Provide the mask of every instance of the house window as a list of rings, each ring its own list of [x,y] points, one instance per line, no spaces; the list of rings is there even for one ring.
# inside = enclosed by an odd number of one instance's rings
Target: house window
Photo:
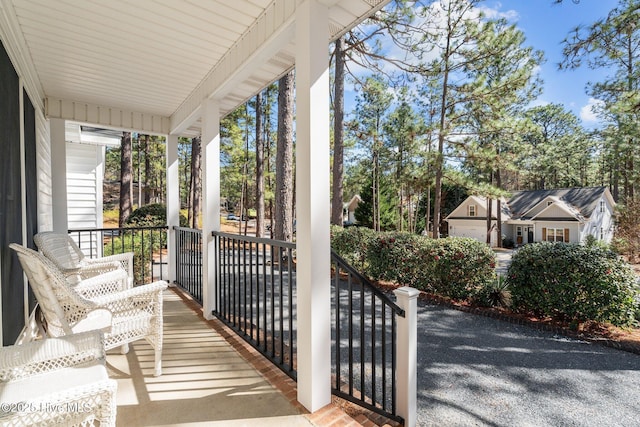
[[[604,238],[604,229],[602,226],[600,229],[600,240],[603,240]]]
[[[603,200],[601,200],[599,205],[600,209],[601,214],[602,213],[605,212],[605,201]]]
[[[468,208],[468,216],[471,217],[475,217],[476,215],[476,205],[469,205]]]
[[[565,240],[565,230],[569,231],[567,229],[559,228],[547,228],[546,231],[546,241],[553,242],[564,242]]]

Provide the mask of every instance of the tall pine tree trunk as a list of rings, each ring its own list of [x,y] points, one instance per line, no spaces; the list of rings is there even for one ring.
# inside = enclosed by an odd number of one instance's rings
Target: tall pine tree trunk
[[[274,239],[292,242],[293,232],[293,151],[293,110],[294,88],[294,74],[291,70],[279,80],[278,107],[278,132],[276,162],[276,190],[275,197],[276,201],[275,212]]]
[[[146,205],[150,203],[151,194],[150,193],[150,178],[152,175],[150,159],[149,140],[149,135],[144,135],[143,154],[144,152],[144,177],[143,181],[144,185],[140,182],[139,185],[143,185],[144,204]]]
[[[489,197],[487,197],[487,201],[486,210],[487,211],[486,226],[487,231],[486,236],[486,242],[489,246],[491,244],[492,224],[492,199]]]
[[[501,203],[501,199],[499,196],[497,199],[497,209],[496,213],[497,221],[497,236],[498,234],[496,245],[498,248],[502,248],[502,214],[501,210],[502,208]],[[502,189],[500,168],[498,168],[495,175],[496,179],[496,184],[497,188]]]
[[[192,138],[191,144],[191,170],[190,199],[191,203],[189,207],[188,218],[189,226],[195,229],[199,228],[198,220],[201,208],[202,192],[201,167],[201,136]]]
[[[256,177],[256,237],[264,237],[265,204],[265,189],[264,176],[265,154],[263,125],[262,93],[258,93],[256,97]]]
[[[335,57],[334,102],[334,145],[333,168],[331,224],[342,226],[343,222],[343,178],[344,170],[343,166],[344,160],[344,141],[343,130],[344,108],[344,59],[343,40],[340,38],[335,41]]]
[[[451,32],[447,32],[446,46],[444,56],[444,65],[443,82],[440,109],[440,117],[438,133],[438,150],[436,154],[435,168],[436,170],[435,176],[433,225],[432,238],[439,238],[441,216],[442,194],[442,183],[444,164],[444,150],[445,134],[447,130],[447,123],[446,119],[447,111],[447,101],[449,85],[449,59],[451,44]]]
[[[119,227],[123,227],[132,210],[132,194],[133,190],[132,186],[133,182],[132,159],[132,147],[131,132],[124,132],[121,141],[121,158],[120,181],[119,222]]]

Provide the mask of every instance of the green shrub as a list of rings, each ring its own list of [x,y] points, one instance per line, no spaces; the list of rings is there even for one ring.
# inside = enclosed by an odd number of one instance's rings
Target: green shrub
[[[125,230],[121,235],[113,238],[112,242],[106,243],[104,247],[104,256],[126,252],[134,252],[134,283],[141,284],[149,281],[151,277],[151,260],[152,253],[157,251],[166,244],[166,237],[155,232],[143,231],[134,232]],[[144,233],[144,238],[141,234]]]
[[[495,255],[488,245],[471,238],[448,237],[448,238],[435,240],[438,248],[437,253],[440,258],[435,264],[436,292],[445,296],[458,299],[472,299],[485,288],[493,283],[495,279]]]
[[[152,254],[156,253],[167,245],[167,237],[166,233],[155,230],[144,230],[130,231],[125,229],[122,233],[104,246],[104,254],[108,255],[130,251],[134,253],[134,281],[139,284],[150,280],[151,276]],[[141,207],[132,212],[126,221],[126,227],[161,227],[167,225],[166,212],[166,207],[162,204],[150,204]],[[180,226],[187,226],[187,219],[181,212],[180,217]]]
[[[588,247],[597,247],[603,250],[612,250],[611,246],[605,242],[601,240],[598,240],[595,236],[591,235],[587,235],[584,241],[584,245]]]
[[[365,229],[354,228],[332,232],[332,246],[339,254],[363,273],[375,280],[385,280],[452,298],[461,299],[470,299],[494,281],[495,256],[488,246],[474,239],[458,238],[432,239],[428,237],[414,234],[394,232],[378,233]]]
[[[166,206],[163,204],[150,204],[141,207],[133,211],[127,219],[126,221],[126,225],[132,227],[148,227],[165,226],[167,225]],[[184,227],[188,226],[188,220],[181,212],[180,217],[180,226]]]
[[[378,234],[369,247],[366,255],[369,267],[368,273],[373,279],[392,281],[402,285],[425,289],[430,287],[424,283],[424,270],[433,270],[428,265],[434,262],[431,252],[431,239],[416,234],[392,232]]]
[[[514,253],[507,275],[514,308],[521,311],[529,311],[541,316],[551,316],[577,322],[589,320],[609,323],[620,326],[632,324],[638,305],[638,291],[635,274],[627,263],[618,258],[616,254],[597,246],[585,246],[577,244],[553,243],[545,242],[525,246]]]
[[[331,245],[333,250],[341,257],[356,269],[362,273],[367,274],[368,266],[366,258],[368,247],[373,241],[377,233],[371,229],[363,227],[349,227],[345,228],[337,226],[331,226]]]

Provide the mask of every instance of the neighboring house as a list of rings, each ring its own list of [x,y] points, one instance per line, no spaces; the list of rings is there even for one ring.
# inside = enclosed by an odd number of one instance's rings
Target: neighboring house
[[[343,221],[347,224],[354,224],[357,222],[355,218],[355,211],[357,207],[362,200],[359,195],[354,195],[348,203],[344,203],[343,210]]]
[[[599,240],[609,243],[613,237],[615,201],[607,187],[577,188],[524,191],[516,192],[502,207],[502,236],[511,239],[515,245],[544,241],[573,242],[583,242],[589,234]],[[449,224],[449,235],[471,237],[486,242],[486,198],[477,196],[470,196],[445,219]],[[496,246],[497,235],[492,234],[491,246]],[[492,214],[492,228],[497,229],[495,214]]]
[[[483,242],[487,242],[487,199],[482,196],[469,196],[449,215],[445,219],[449,224],[449,235],[452,236],[473,238]],[[492,200],[491,219],[491,246],[497,246],[497,240],[498,236],[497,227],[497,200]],[[504,197],[501,204],[502,212],[501,219],[504,225],[504,221],[510,217],[509,211]]]

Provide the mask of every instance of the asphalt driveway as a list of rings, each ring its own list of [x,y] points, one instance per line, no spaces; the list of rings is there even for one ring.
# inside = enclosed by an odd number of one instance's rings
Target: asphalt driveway
[[[418,315],[418,426],[640,426],[640,356],[506,322],[419,302]]]

